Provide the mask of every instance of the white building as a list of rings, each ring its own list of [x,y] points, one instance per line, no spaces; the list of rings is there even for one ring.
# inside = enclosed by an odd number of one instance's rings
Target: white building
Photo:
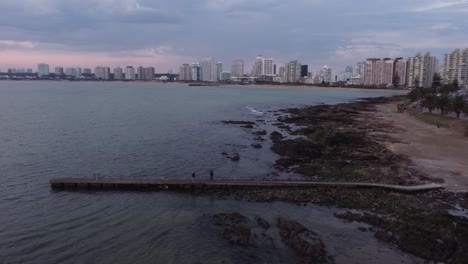
[[[154,79],[155,75],[155,68],[153,67],[145,67],[144,70],[144,80],[149,81]]]
[[[232,61],[231,68],[231,76],[236,77],[242,77],[244,74],[244,60],[240,59],[235,59]]]
[[[394,74],[394,61],[391,59],[387,58],[383,60],[383,62],[382,75],[380,84],[387,85],[391,85],[393,84]]]
[[[333,69],[330,67],[326,65],[320,70],[320,76],[323,82],[328,83],[333,83],[335,81],[333,77]]]
[[[117,80],[122,80],[124,78],[123,73],[123,72],[122,68],[118,66],[119,67],[115,67],[113,71],[114,75],[114,79]]]
[[[261,55],[258,55],[253,63],[251,73],[252,76],[260,75],[264,75],[273,76],[274,74],[274,68],[273,59],[271,58],[266,58]]]
[[[74,68],[66,68],[65,71],[65,75],[70,76],[76,77],[77,73],[76,74],[76,69]]]
[[[464,49],[462,52],[460,49],[456,49],[450,53],[445,54],[443,67],[441,69],[444,84],[450,84],[457,80],[460,87],[468,89],[468,49]]]
[[[192,80],[192,67],[188,64],[184,64],[180,66],[179,71],[179,80],[182,81],[188,81]]]
[[[83,72],[81,67],[76,67],[75,70],[76,75],[74,76],[77,78],[81,78],[82,76],[82,74]]]
[[[135,80],[135,69],[131,66],[127,66],[125,69],[125,79],[128,80]]]
[[[209,58],[203,61],[202,61],[201,65],[202,79],[204,81],[211,82],[215,82],[218,80],[217,73],[217,63],[215,59],[213,58]]]
[[[299,81],[301,76],[301,64],[296,60],[291,61],[285,65],[285,74],[284,78],[285,82],[290,83],[295,83]]]
[[[41,77],[49,75],[50,71],[49,73],[49,65],[44,63],[40,63],[42,64],[38,64],[38,75],[41,79]]]
[[[96,79],[109,80],[110,78],[110,68],[108,67],[99,66],[95,67],[95,77]]]
[[[427,88],[432,86],[433,77],[435,72],[436,72],[437,62],[436,58],[431,56],[428,51],[423,57],[421,53],[417,53],[415,57],[409,58],[408,69],[407,86],[412,87],[423,87]]]

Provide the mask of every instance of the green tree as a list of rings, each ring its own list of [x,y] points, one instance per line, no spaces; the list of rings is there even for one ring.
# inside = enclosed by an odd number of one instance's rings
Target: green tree
[[[441,95],[437,97],[437,106],[441,111],[441,115],[444,115],[447,111],[448,110],[450,105],[450,101],[448,95],[446,94],[441,94]]]
[[[465,106],[466,103],[464,97],[459,95],[454,97],[451,100],[450,107],[451,105],[451,110],[455,112],[458,120],[460,115],[460,114],[463,110]]]
[[[432,112],[432,111],[436,106],[436,98],[433,94],[429,94],[423,99],[422,104],[422,106],[428,109],[431,114]]]
[[[459,86],[458,79],[454,79],[452,83],[452,87],[456,90],[459,90]]]
[[[418,100],[419,98],[418,90],[416,89],[412,89],[408,94],[408,98],[412,101],[410,102],[414,102]]]

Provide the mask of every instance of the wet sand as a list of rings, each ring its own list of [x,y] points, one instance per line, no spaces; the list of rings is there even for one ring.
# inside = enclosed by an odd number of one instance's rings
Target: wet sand
[[[411,116],[407,113],[401,114],[396,111],[398,102],[391,102],[389,103],[377,105],[376,117],[385,121],[390,122],[396,127],[398,132],[390,134],[403,142],[388,143],[388,147],[396,153],[405,155],[411,158],[418,170],[428,174],[436,178],[441,178],[445,180],[445,188],[451,191],[468,191],[468,137],[465,137],[460,129],[438,127],[434,125],[428,124]]]

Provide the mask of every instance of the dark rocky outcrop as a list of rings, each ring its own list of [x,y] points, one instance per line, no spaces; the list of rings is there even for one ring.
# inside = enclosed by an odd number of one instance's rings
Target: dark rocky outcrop
[[[300,260],[296,263],[333,263],[333,258],[327,253],[326,248],[324,244],[316,233],[309,230],[299,223],[295,221],[281,218],[278,221],[278,227],[280,230],[280,234],[282,241],[292,249],[300,256]]]

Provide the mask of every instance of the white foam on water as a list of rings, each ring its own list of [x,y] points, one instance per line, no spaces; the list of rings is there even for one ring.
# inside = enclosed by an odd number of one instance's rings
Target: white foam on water
[[[256,110],[255,109],[250,107],[245,107],[249,110],[250,110],[251,113],[258,116],[264,115],[264,113],[260,111]]]

